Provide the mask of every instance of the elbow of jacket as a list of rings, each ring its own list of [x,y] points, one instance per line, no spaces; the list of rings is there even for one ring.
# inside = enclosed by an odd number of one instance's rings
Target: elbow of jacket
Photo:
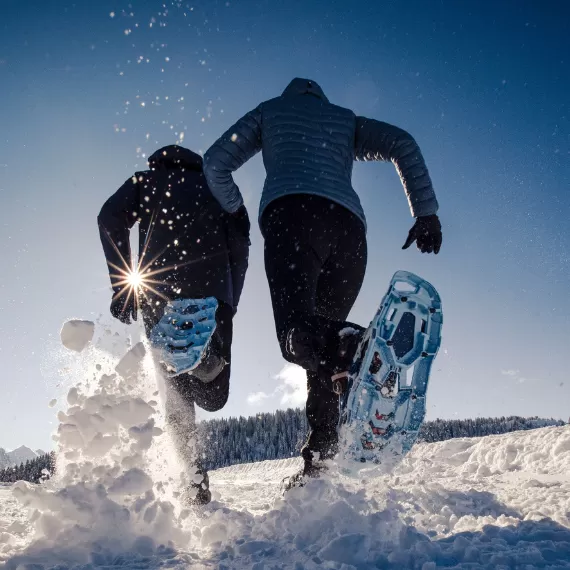
[[[402,135],[398,137],[395,147],[402,156],[406,156],[412,153],[417,151],[418,147],[417,143],[413,137],[408,133],[404,131]]]
[[[212,166],[208,171],[204,171],[204,175],[209,186],[210,190],[215,191],[221,188],[225,188],[230,182],[228,172],[224,170],[224,171]]]
[[[212,171],[215,160],[216,162],[215,155],[215,151],[214,147],[209,148],[203,156],[203,169],[204,173]]]
[[[204,155],[203,162],[203,173],[210,187],[218,183],[219,173],[215,165],[215,160],[212,153],[209,151]]]

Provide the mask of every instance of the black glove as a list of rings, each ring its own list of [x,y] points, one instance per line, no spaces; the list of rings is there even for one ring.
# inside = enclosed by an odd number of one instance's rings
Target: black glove
[[[250,235],[250,222],[248,214],[245,205],[242,205],[238,210],[230,215],[230,222],[237,233],[245,238],[249,243]]]
[[[131,319],[136,322],[137,318],[137,302],[133,292],[131,292],[128,301],[127,300],[128,291],[124,291],[112,300],[110,308],[111,315],[126,324],[131,324]]]
[[[441,224],[437,215],[431,215],[418,217],[414,225],[410,230],[406,241],[402,249],[407,249],[415,240],[417,243],[417,248],[423,253],[433,253],[438,254],[442,244],[442,237]]]

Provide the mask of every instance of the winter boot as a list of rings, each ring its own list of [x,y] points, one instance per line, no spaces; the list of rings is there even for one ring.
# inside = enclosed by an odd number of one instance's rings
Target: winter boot
[[[305,486],[309,479],[317,479],[329,469],[325,462],[316,461],[316,462],[305,463],[302,469],[296,473],[283,479],[281,485],[282,495],[294,488],[299,488]]]
[[[340,330],[336,339],[336,344],[331,345],[331,352],[330,365],[327,371],[329,373],[332,384],[332,389],[335,394],[339,396],[347,390],[348,384],[348,375],[361,339],[365,331],[362,327],[355,325],[351,325]]]
[[[224,368],[228,364],[223,355],[223,345],[221,335],[217,328],[213,333],[209,343],[204,352],[199,365],[192,371],[192,375],[204,383],[208,383],[217,379]]]
[[[340,321],[335,321],[316,315],[295,315],[290,321],[286,331],[283,356],[290,362],[297,364],[310,372],[316,372],[323,368],[330,371],[331,375],[348,371],[365,329],[356,324]]]
[[[334,456],[330,454],[324,455],[316,453],[310,451],[306,445],[305,445],[301,452],[304,460],[304,466],[296,473],[283,479],[281,486],[282,493],[286,493],[292,489],[305,486],[309,479],[315,479],[319,478],[329,470],[328,462]]]

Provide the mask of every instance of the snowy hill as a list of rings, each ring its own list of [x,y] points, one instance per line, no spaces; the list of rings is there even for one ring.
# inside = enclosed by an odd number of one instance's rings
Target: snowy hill
[[[300,467],[298,458],[232,466],[212,473],[211,480],[215,501],[203,510],[185,513],[173,520],[180,534],[174,544],[162,550],[149,539],[140,537],[135,550],[108,558],[95,556],[94,568],[111,567],[153,569],[164,566],[172,568],[282,569],[351,568],[419,568],[425,570],[440,568],[570,568],[570,425],[478,438],[417,445],[392,476],[365,479],[363,483],[334,474],[324,480],[317,480],[281,499],[278,489],[281,479]],[[10,570],[25,562],[52,563],[52,554],[58,551],[63,568],[86,568],[82,565],[65,565],[73,549],[67,542],[57,543],[57,521],[41,545],[29,549],[27,555],[17,554],[30,541],[31,525],[8,489],[0,490],[0,552]]]

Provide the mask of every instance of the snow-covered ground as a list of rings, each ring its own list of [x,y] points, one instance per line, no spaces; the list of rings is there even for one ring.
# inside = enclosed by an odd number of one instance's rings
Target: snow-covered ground
[[[367,476],[360,480],[348,479],[336,473],[280,496],[279,481],[300,467],[297,459],[233,466],[210,474],[214,501],[205,508],[181,509],[176,497],[178,470],[166,434],[161,431],[159,396],[149,378],[134,369],[143,355],[139,344],[117,368],[121,374],[109,373],[116,366],[116,352],[100,343],[83,352],[73,374],[83,371],[81,381],[69,386],[68,409],[60,414],[59,444],[61,460],[57,479],[46,484],[0,487],[0,566],[10,570],[134,568],[139,570],[163,568],[228,569],[365,569],[382,568],[430,570],[436,568],[570,568],[570,425],[475,439],[460,439],[416,446],[395,472],[388,476]]]
[[[161,549],[142,539],[133,552],[118,552],[91,565],[79,564],[81,568],[125,567],[134,568],[295,568],[422,568],[570,568],[570,425],[475,439],[461,439],[417,446],[394,475],[360,482],[335,475],[324,481],[315,481],[281,499],[278,487],[282,478],[300,466],[297,459],[239,465],[215,471],[211,478],[215,501],[206,508],[185,512],[178,522],[181,533],[175,544]],[[10,570],[27,559],[26,548],[33,536],[29,519],[7,487],[0,490],[0,539]],[[30,562],[41,563],[48,554],[29,546]],[[57,544],[64,552],[61,569],[70,544]]]

